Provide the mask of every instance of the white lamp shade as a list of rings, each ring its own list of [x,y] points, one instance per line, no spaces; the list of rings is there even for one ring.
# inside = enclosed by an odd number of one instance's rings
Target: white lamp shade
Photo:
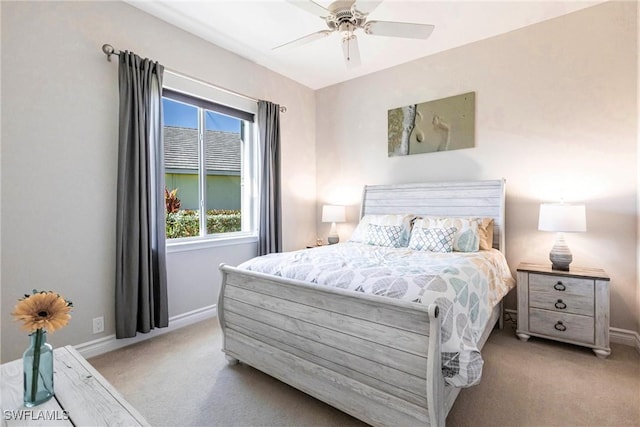
[[[586,231],[586,213],[584,205],[558,204],[540,204],[539,219],[538,229],[542,231],[569,232],[582,232]]]
[[[335,205],[323,205],[322,216],[322,222],[345,222],[346,220],[345,210],[345,206]]]

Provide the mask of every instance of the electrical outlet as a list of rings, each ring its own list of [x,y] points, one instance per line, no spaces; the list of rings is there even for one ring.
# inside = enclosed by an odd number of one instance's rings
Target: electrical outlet
[[[99,317],[93,318],[93,333],[95,334],[100,333],[104,331],[104,320],[103,315]]]

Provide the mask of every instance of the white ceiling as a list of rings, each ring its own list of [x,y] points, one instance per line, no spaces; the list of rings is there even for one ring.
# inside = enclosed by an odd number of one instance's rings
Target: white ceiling
[[[154,0],[150,1],[126,0],[129,4],[213,43],[311,88],[317,89],[390,67],[442,51],[507,32],[600,3],[602,0],[525,1],[521,0],[473,1],[443,0],[439,1],[421,0],[384,0],[368,17],[372,20],[423,23],[435,25],[434,33],[426,40],[420,40],[374,36],[357,31],[362,64],[356,68],[348,69],[343,61],[340,34],[336,33],[300,47],[273,51],[274,47],[314,32],[327,29],[323,20],[284,0],[216,0],[200,1]],[[316,0],[318,4],[327,7],[332,1]]]

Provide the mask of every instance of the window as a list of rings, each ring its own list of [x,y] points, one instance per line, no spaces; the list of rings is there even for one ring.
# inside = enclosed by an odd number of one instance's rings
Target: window
[[[185,242],[208,239],[213,240],[223,237],[239,237],[255,234],[256,225],[255,214],[255,167],[254,113],[217,103],[209,99],[165,87],[163,91],[164,139],[166,234],[168,242]]]

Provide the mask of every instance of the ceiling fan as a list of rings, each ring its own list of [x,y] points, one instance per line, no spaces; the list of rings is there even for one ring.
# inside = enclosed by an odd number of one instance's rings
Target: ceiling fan
[[[332,3],[326,8],[311,0],[286,0],[298,7],[323,19],[329,29],[315,32],[273,48],[274,49],[297,47],[325,37],[334,32],[342,33],[342,40],[343,56],[348,67],[354,67],[360,65],[360,54],[355,30],[361,29],[368,35],[421,39],[425,39],[429,37],[434,29],[434,25],[386,21],[367,21],[368,16],[383,0],[376,0],[360,1],[356,6],[356,0],[339,0]]]

